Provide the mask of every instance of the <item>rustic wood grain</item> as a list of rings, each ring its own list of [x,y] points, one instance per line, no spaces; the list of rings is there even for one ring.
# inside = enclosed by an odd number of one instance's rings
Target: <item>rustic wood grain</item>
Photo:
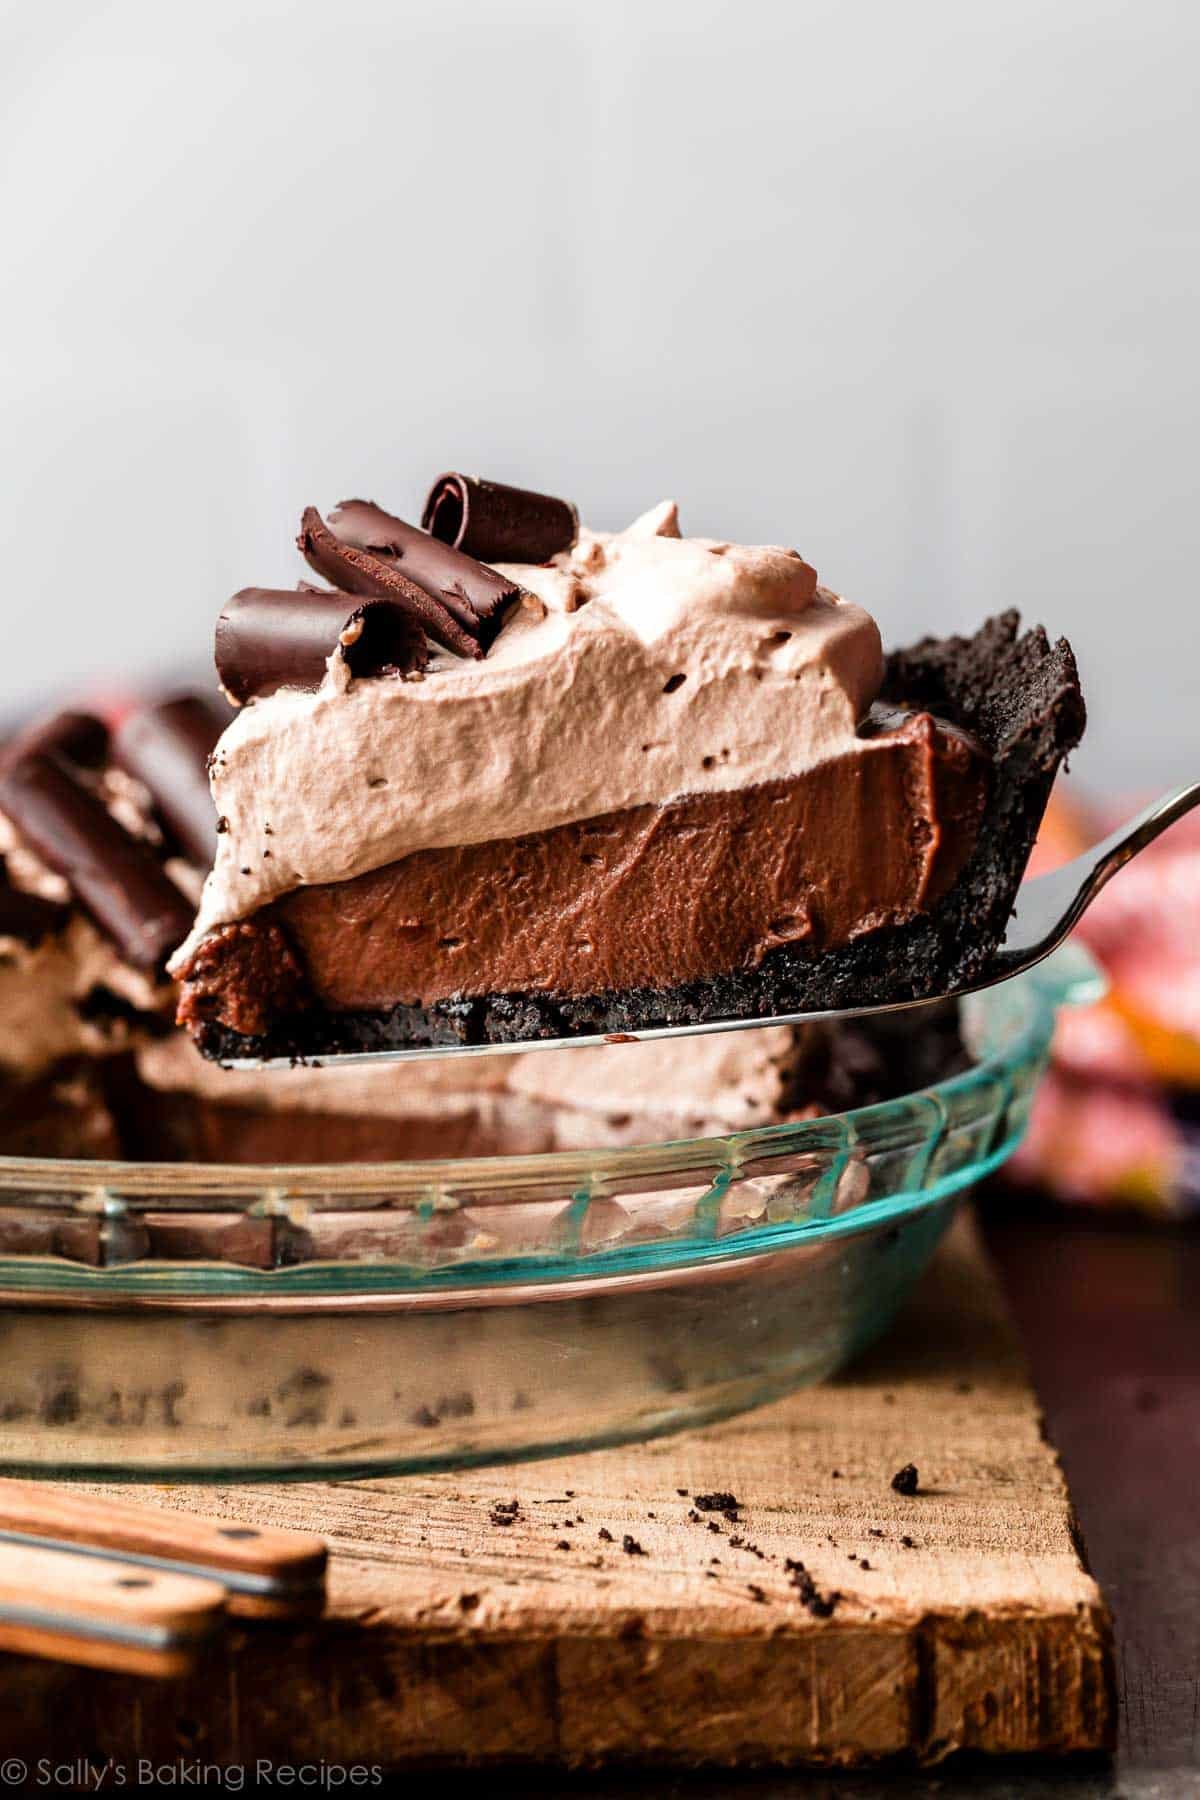
[[[1078,1556],[1069,1499],[992,1276],[970,1224],[960,1224],[896,1330],[846,1377],[723,1427],[646,1446],[442,1478],[243,1488],[141,1488],[137,1498],[169,1508],[325,1534],[331,1546],[329,1616],[315,1626],[242,1628],[165,1704],[143,1707],[137,1685],[88,1672],[36,1669],[15,1659],[0,1666],[0,1705],[18,1737],[52,1714],[79,1718],[81,1735],[113,1754],[251,1761],[260,1756],[373,1762],[628,1759],[671,1762],[852,1764],[903,1754],[929,1763],[960,1747],[994,1753],[1087,1751],[1110,1744],[1114,1719],[1111,1632],[1105,1603]],[[828,1619],[806,1609],[785,1559],[802,1561],[821,1595],[840,1595]],[[740,1501],[737,1523],[692,1503],[717,1489]],[[908,1461],[919,1466],[920,1492],[907,1498],[891,1490],[890,1476]],[[495,1508],[518,1501],[513,1523]]]

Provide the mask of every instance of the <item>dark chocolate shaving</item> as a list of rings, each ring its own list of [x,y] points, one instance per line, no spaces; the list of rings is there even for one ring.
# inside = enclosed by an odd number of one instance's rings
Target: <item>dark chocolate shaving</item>
[[[2,860],[0,860],[0,938],[14,939],[29,946],[35,946],[48,936],[63,929],[69,917],[69,908],[56,901],[17,888],[10,882]]]
[[[544,563],[573,546],[578,536],[578,515],[574,506],[566,500],[450,471],[438,477],[431,489],[422,514],[422,527],[436,539],[487,563]]]
[[[213,860],[217,843],[216,814],[209,787],[207,760],[231,715],[228,710],[209,697],[186,694],[141,709],[125,720],[114,736],[113,752],[116,763],[148,788],[157,812],[175,844],[187,856],[207,870]]]
[[[126,831],[93,793],[76,780],[64,760],[50,756],[25,754],[8,754],[0,765],[0,806],[26,844],[46,866],[66,879],[80,905],[133,966],[157,972],[189,931],[193,917],[191,905],[165,874],[152,848]]]
[[[358,678],[408,674],[426,667],[428,648],[421,624],[405,604],[389,597],[364,601],[347,592],[247,588],[232,597],[219,617],[216,628],[215,661],[222,687],[237,705],[287,687],[310,691],[320,687],[328,659],[340,648],[351,674]]]
[[[438,594],[417,583],[414,572],[402,574],[394,567],[394,558],[374,554],[334,533],[313,507],[305,508],[297,543],[310,566],[343,591],[360,596],[388,599],[406,611],[432,639],[460,655],[477,659],[483,655],[477,621],[459,601],[452,607]]]
[[[103,720],[93,714],[74,710],[62,710],[32,725],[20,733],[6,752],[7,757],[23,757],[44,754],[63,757],[82,769],[99,772],[107,761],[109,746],[109,730]]]
[[[405,575],[451,614],[461,628],[486,651],[495,638],[507,612],[521,594],[518,585],[470,555],[387,513],[372,502],[350,500],[341,502],[330,515],[329,526],[341,542],[393,569],[402,562]]]

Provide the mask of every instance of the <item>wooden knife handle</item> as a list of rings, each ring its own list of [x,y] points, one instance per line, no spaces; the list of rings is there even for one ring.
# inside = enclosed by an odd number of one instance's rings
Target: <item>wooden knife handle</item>
[[[0,1543],[0,1646],[1,1650],[118,1671],[163,1676],[185,1673],[193,1664],[201,1645],[224,1625],[226,1592],[218,1582],[147,1569],[97,1556]]]
[[[219,1581],[228,1588],[228,1609],[241,1615],[285,1617],[320,1609],[323,1599],[327,1552],[323,1541],[315,1535],[212,1519],[89,1495],[74,1488],[0,1477],[0,1538],[13,1535],[42,1544],[87,1545],[116,1556],[129,1556],[171,1566],[176,1572]]]

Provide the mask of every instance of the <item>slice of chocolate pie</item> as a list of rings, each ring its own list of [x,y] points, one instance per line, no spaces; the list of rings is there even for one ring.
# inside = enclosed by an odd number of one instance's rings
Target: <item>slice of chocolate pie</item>
[[[300,550],[329,587],[242,591],[221,614],[216,643],[222,686],[242,707],[212,758],[220,846],[193,931],[170,965],[181,986],[180,1017],[208,1056],[295,1055],[414,1044],[525,1040],[918,998],[971,980],[999,944],[1057,765],[1081,735],[1085,716],[1072,651],[1005,613],[972,638],[929,641],[885,659],[872,617],[825,588],[795,550],[684,538],[668,502],[613,536],[579,529],[568,504],[453,475],[437,483],[419,529],[359,500],[302,520]]]

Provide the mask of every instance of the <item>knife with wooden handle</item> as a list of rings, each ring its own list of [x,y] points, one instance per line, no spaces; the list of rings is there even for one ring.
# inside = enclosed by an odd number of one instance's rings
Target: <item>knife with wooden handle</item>
[[[173,1575],[217,1583],[225,1590],[227,1611],[243,1617],[291,1618],[320,1612],[324,1602],[327,1553],[323,1541],[316,1535],[205,1518],[92,1496],[80,1491],[16,1479],[0,1478],[0,1544],[113,1559],[159,1576]]]
[[[190,1669],[202,1645],[223,1627],[226,1595],[220,1582],[138,1568],[106,1557],[0,1543],[0,1650],[117,1671],[156,1676],[176,1676]]]

